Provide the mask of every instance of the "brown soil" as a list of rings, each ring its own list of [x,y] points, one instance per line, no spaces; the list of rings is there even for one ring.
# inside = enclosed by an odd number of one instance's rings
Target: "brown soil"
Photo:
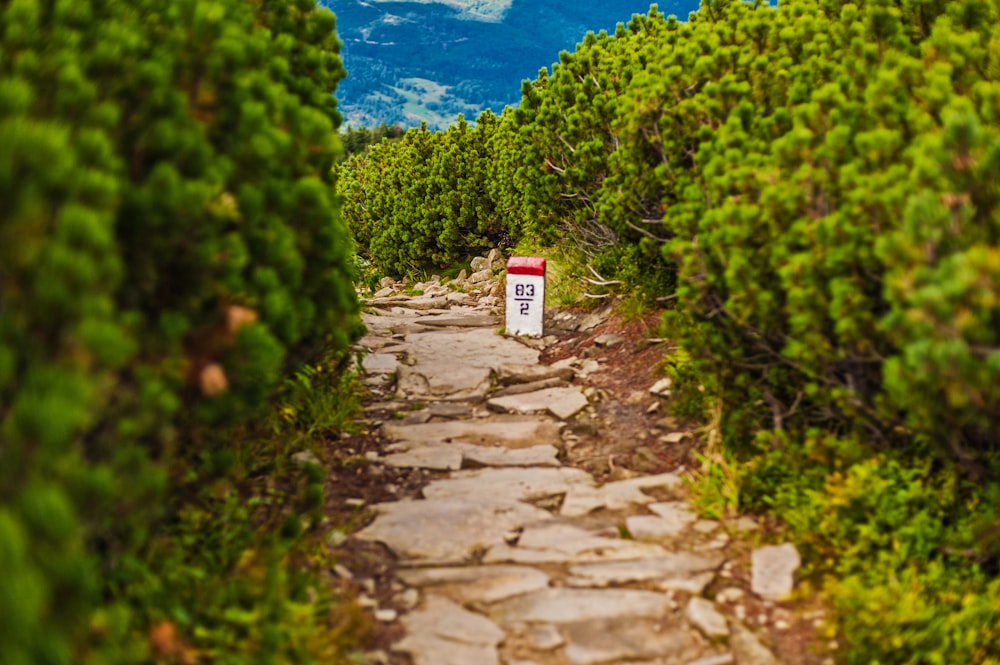
[[[575,383],[599,391],[593,417],[580,417],[569,426],[577,438],[566,452],[566,463],[587,470],[600,482],[636,475],[697,468],[698,423],[670,422],[659,399],[648,392],[649,387],[664,375],[658,371],[669,344],[657,339],[658,313],[627,320],[615,314],[594,329],[581,333],[548,323],[546,332],[558,339],[542,353],[542,362],[548,364],[572,356],[600,361],[603,370]],[[324,461],[337,470],[330,476],[326,489],[328,522],[347,534],[362,528],[374,519],[373,504],[420,496],[420,489],[436,476],[435,472],[393,469],[371,464],[364,454],[381,452],[386,443],[380,435],[379,423],[402,416],[390,405],[379,406],[388,396],[372,390],[366,398],[367,409],[363,432],[341,438],[324,451]],[[745,591],[739,601],[720,604],[731,616],[736,605],[744,606],[746,613],[745,623],[764,635],[781,662],[787,665],[820,665],[831,656],[816,628],[825,612],[815,597],[780,603],[765,603],[750,593],[750,551],[758,544],[773,541],[774,524],[762,519],[763,530],[734,536],[725,551],[731,563],[708,591],[709,598],[726,587]],[[330,546],[333,561],[351,571],[354,579],[346,580],[334,575],[347,597],[369,596],[382,608],[406,609],[397,605],[401,587],[393,580],[396,563],[393,554],[382,545],[335,537]],[[408,665],[409,657],[391,651],[391,645],[403,636],[398,622],[376,623],[364,647],[380,654],[388,665]],[[593,341],[605,332],[619,335],[625,340],[610,347],[597,347]],[[690,433],[678,444],[664,444],[659,437],[676,430]]]

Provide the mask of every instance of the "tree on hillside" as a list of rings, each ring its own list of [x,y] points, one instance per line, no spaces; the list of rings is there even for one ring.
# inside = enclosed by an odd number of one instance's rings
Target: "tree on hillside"
[[[405,132],[402,126],[394,124],[390,127],[384,122],[373,129],[366,127],[353,128],[349,126],[340,134],[344,149],[343,159],[365,151],[372,145],[387,139],[391,140],[400,138]]]

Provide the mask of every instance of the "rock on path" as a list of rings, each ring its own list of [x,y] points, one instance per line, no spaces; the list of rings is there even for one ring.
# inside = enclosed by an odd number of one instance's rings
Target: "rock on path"
[[[563,431],[568,420],[586,416],[589,404],[579,385],[568,384],[578,373],[566,362],[544,367],[535,348],[496,333],[502,314],[495,305],[497,260],[476,261],[473,296],[458,294],[437,282],[417,285],[426,295],[408,298],[387,281],[364,317],[370,333],[361,343],[371,352],[365,360],[366,383],[408,417],[383,423],[382,435],[391,442],[377,461],[387,466],[446,472],[425,486],[422,497],[375,505],[376,519],[352,537],[386,544],[400,561],[396,584],[411,598],[411,608],[396,619],[405,633],[392,650],[409,654],[416,665],[597,665],[608,664],[685,665],[742,662],[776,663],[772,653],[748,628],[703,594],[725,565],[725,556],[710,547],[712,523],[700,522],[684,500],[680,478],[674,474],[643,476],[600,485],[586,472],[562,465]],[[762,583],[768,595],[786,591],[781,582]],[[504,397],[491,395],[502,385]],[[658,500],[666,492],[676,500]]]

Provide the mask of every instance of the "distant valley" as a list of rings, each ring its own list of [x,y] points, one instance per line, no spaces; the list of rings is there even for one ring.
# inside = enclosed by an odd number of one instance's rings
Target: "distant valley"
[[[349,77],[340,84],[336,93],[346,124],[354,127],[399,124],[412,127],[424,122],[434,130],[448,126],[460,112],[471,120],[488,107],[496,112],[519,101],[521,80],[536,78],[539,70],[557,61],[560,50],[572,51],[588,30],[612,32],[619,21],[627,23],[633,14],[648,12],[649,0],[582,0],[574,2],[547,0],[454,0],[428,1],[319,0],[337,15],[337,30],[343,44],[343,58]],[[698,0],[671,0],[658,4],[659,11],[684,19],[698,7]]]

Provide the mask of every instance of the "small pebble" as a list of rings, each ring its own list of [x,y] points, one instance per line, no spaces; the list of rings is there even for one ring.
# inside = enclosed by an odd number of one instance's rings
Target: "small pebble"
[[[384,609],[379,609],[374,613],[376,620],[387,623],[395,620],[398,616],[398,612],[396,610],[389,608]]]
[[[419,591],[415,588],[409,588],[399,595],[397,601],[404,609],[411,610],[415,608],[419,604],[420,596]]]

